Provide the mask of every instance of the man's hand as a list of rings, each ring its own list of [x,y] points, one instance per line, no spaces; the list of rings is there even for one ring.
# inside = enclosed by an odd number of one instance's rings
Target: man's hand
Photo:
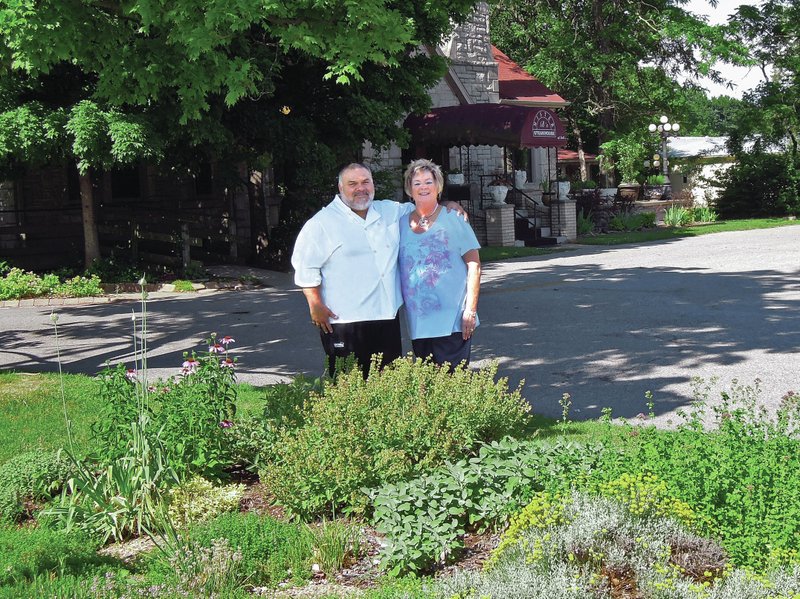
[[[469,222],[469,216],[468,214],[459,203],[452,201],[447,201],[442,203],[446,208],[448,212],[455,210],[458,214],[464,218],[465,222]]]
[[[303,292],[308,302],[311,319],[312,323],[327,333],[332,333],[333,331],[330,321],[332,319],[337,320],[338,316],[330,310],[322,300],[320,287],[315,287],[311,288],[303,288]]]

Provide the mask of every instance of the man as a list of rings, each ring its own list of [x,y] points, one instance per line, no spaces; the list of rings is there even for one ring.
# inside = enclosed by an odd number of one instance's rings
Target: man
[[[372,354],[382,354],[380,366],[390,363],[402,354],[400,326],[398,313],[402,300],[397,263],[399,244],[399,220],[414,209],[414,204],[374,199],[374,185],[370,169],[362,163],[352,163],[341,169],[338,178],[339,194],[304,225],[297,238],[291,262],[295,270],[295,283],[302,288],[308,304],[312,323],[319,328],[323,347],[327,356],[329,373],[333,377],[336,359],[354,355],[366,377]],[[449,201],[449,206],[463,212],[458,204]]]

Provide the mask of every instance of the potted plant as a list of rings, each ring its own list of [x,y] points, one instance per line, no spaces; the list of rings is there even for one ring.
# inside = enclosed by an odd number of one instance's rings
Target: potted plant
[[[666,188],[669,182],[668,178],[662,174],[655,174],[647,177],[645,184],[645,190],[644,195],[646,200],[662,200],[666,194]]]
[[[505,205],[505,199],[507,195],[509,187],[507,179],[501,176],[497,176],[491,181],[487,187],[487,190],[492,197],[493,201],[493,205]]]
[[[539,183],[542,190],[542,202],[545,206],[549,206],[552,203],[553,197],[555,194],[551,191],[553,187],[550,180],[543,180]]]
[[[601,146],[602,152],[600,157],[601,167],[604,171],[616,170],[622,180],[617,189],[618,195],[628,201],[634,201],[638,199],[641,188],[639,181],[642,175],[647,148],[645,141],[639,133],[633,133],[626,136],[606,142]]]
[[[455,168],[448,171],[447,176],[447,183],[454,185],[463,185],[465,182],[465,177],[459,168]]]

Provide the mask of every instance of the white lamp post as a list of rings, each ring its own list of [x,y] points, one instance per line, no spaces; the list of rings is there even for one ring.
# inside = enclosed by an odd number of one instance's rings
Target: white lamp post
[[[664,175],[668,177],[669,171],[667,148],[667,138],[672,135],[677,135],[680,128],[679,123],[670,123],[667,116],[661,116],[659,120],[659,124],[652,123],[647,127],[651,133],[656,133],[661,137],[660,156],[653,155],[653,166],[658,167],[660,163]]]

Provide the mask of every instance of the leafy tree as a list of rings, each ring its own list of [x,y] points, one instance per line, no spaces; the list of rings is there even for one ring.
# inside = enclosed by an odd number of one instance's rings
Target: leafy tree
[[[595,150],[610,139],[624,136],[647,125],[653,114],[664,111],[679,119],[683,116],[672,109],[683,92],[673,77],[682,72],[692,75],[704,75],[718,81],[722,78],[712,67],[718,59],[740,61],[745,58],[743,46],[726,40],[724,27],[710,25],[681,8],[684,0],[658,0],[651,2],[636,0],[500,0],[492,9],[492,35],[494,43],[555,91],[573,103],[563,111],[579,153],[584,147]]]
[[[738,162],[720,179],[723,190],[716,204],[722,216],[799,214],[800,210],[800,154],[797,149],[800,135],[800,5],[790,0],[768,0],[759,7],[741,5],[731,23],[741,41],[749,40],[753,57],[764,75],[764,81],[752,91],[745,95],[744,103],[729,131],[729,148],[736,157]]]
[[[287,166],[300,147],[307,162],[315,154],[334,155],[368,138],[381,143],[398,133],[394,124],[407,111],[420,108],[425,88],[442,74],[442,60],[413,55],[419,44],[434,43],[471,10],[475,0],[447,0],[443,2],[368,0],[355,3],[344,0],[275,2],[260,0],[171,0],[2,0],[0,10],[0,162],[6,170],[63,158],[74,160],[80,173],[87,263],[100,255],[92,213],[90,169],[101,169],[145,159],[189,166],[208,156],[222,157],[231,165],[236,159],[261,160],[273,143],[295,134],[294,143],[281,146]],[[326,136],[336,146],[324,149]]]

